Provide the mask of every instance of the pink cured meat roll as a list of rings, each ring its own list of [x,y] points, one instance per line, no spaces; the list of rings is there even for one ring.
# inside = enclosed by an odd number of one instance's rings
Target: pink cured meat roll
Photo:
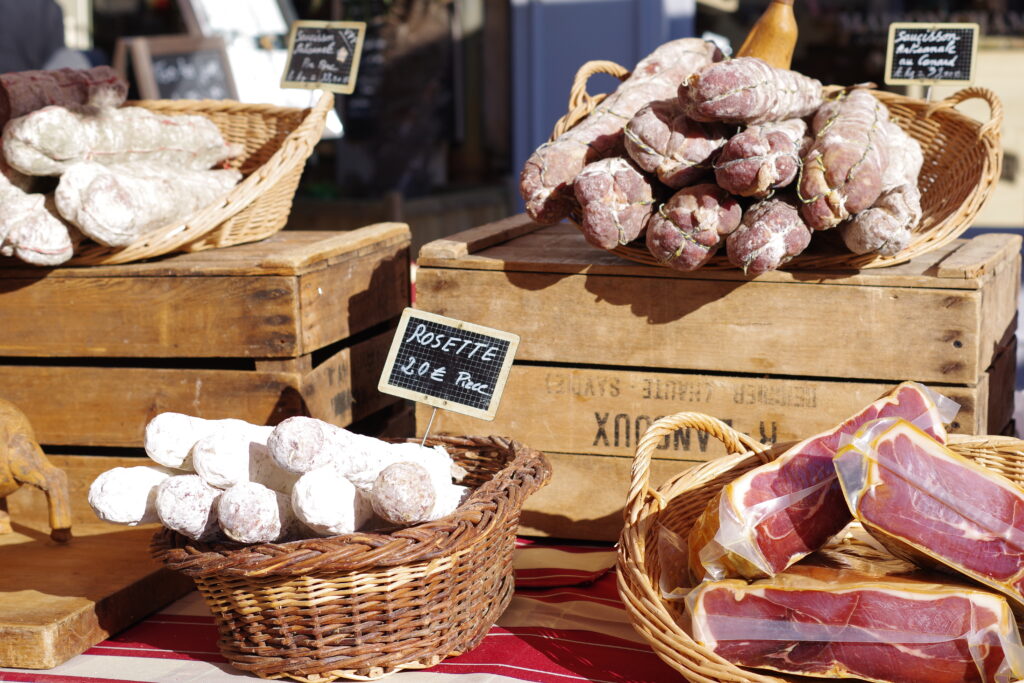
[[[860,679],[882,683],[1010,683],[1024,674],[1019,633],[1007,600],[998,594],[918,570],[894,560],[863,571],[819,564],[816,555],[774,577],[749,583],[735,579],[705,582],[689,593],[687,600],[695,641],[737,665],[811,676]],[[890,566],[904,567],[898,573],[888,574]]]
[[[944,443],[946,439],[945,425],[951,421],[960,406],[916,382],[905,382],[839,425],[796,444],[772,462],[753,469],[730,482],[711,500],[691,531],[688,539],[690,571],[695,580],[735,577],[758,578],[778,573],[823,545],[852,520],[832,462],[846,435],[852,435],[865,423],[883,417],[898,416],[919,425],[933,439]]]
[[[866,424],[835,457],[835,468],[849,507],[867,530],[893,552],[922,566],[952,570],[1008,595],[1017,606],[1024,608],[1024,491],[1002,476],[967,459],[936,442],[915,425],[893,418]]]

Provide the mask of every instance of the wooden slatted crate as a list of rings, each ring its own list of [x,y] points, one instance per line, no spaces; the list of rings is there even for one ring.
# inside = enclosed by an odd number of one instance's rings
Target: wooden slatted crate
[[[764,442],[799,440],[833,425],[904,379],[926,383],[962,404],[952,431],[964,433],[1004,433],[1012,422],[1021,237],[991,233],[955,243],[900,266],[856,272],[772,272],[751,280],[735,270],[703,270],[687,273],[633,263],[587,245],[574,225],[541,226],[519,215],[425,245],[419,253],[416,288],[418,308],[519,334],[521,341],[496,420],[491,424],[439,410],[431,432],[506,434],[550,454],[556,471],[551,485],[527,502],[523,531],[587,539],[617,538],[633,449],[648,426],[660,416],[691,409],[714,415]],[[655,485],[689,465],[722,454],[720,446],[702,434],[680,431],[663,443],[653,466]],[[418,406],[417,425],[422,433],[431,409]]]
[[[143,464],[142,438],[147,421],[160,412],[173,411],[209,418],[233,417],[270,425],[292,415],[307,414],[366,433],[408,437],[414,428],[409,404],[377,391],[378,377],[400,315],[410,300],[410,232],[406,224],[384,223],[345,232],[283,231],[261,242],[127,265],[43,270],[7,260],[0,265],[0,395],[25,411],[51,461],[68,474],[75,536],[67,546],[57,547],[48,537],[46,501],[41,491],[24,486],[6,499],[15,532],[0,537],[0,667],[51,668],[185,593],[192,584],[149,558],[148,545],[154,528],[126,528],[99,522],[87,504],[88,487],[99,473],[113,467]]]
[[[274,424],[291,415],[308,414],[343,426],[368,417],[396,402],[376,390],[377,378],[399,315],[409,302],[409,228],[403,223],[383,223],[347,232],[283,231],[261,242],[182,255],[153,262],[83,268],[32,269],[10,260],[0,266],[0,396],[15,403],[28,415],[42,445],[139,447],[146,422],[159,412],[174,411],[210,418],[236,417],[260,424]]]

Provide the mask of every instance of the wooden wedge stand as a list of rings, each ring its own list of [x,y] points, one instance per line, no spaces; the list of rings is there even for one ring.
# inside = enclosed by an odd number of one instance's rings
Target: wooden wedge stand
[[[749,56],[761,58],[771,66],[789,70],[798,33],[793,7],[793,0],[773,0],[751,29],[736,54],[737,57]]]

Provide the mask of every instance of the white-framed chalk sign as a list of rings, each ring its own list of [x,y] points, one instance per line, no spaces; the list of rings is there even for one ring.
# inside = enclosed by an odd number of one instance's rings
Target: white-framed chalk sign
[[[407,307],[401,317],[378,386],[381,392],[409,399],[435,407],[487,420],[493,420],[520,339],[518,335]]]
[[[366,22],[324,21],[302,21],[292,22],[287,42],[288,52],[285,69],[280,84],[282,88],[321,89],[344,94],[354,93],[366,28]]]
[[[975,23],[905,23],[898,22],[890,24],[886,55],[885,84],[965,84],[973,82],[978,41],[979,25]]]

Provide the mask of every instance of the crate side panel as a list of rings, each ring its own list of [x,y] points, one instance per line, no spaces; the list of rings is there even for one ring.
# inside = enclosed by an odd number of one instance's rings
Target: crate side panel
[[[0,279],[0,356],[91,357],[274,357],[299,355],[298,283],[295,277],[216,277],[64,278],[56,276],[32,280]]]
[[[384,248],[368,249],[366,254],[305,275],[300,280],[301,312],[301,334],[303,352],[311,352],[344,338],[357,334],[387,320],[398,317],[410,303],[410,281],[408,241],[404,241]]]
[[[378,391],[377,385],[395,330],[390,329],[347,348],[340,350],[315,368],[304,377],[302,383],[302,395],[310,416],[341,426],[369,417],[384,408],[400,401],[397,397]]]
[[[975,290],[889,287],[862,287],[749,282],[683,281],[666,279],[437,269],[420,269],[417,276],[417,306],[429,311],[517,333],[522,339],[516,358],[523,360],[642,367],[667,367],[721,372],[896,380],[912,377],[923,381],[966,384],[974,382],[991,361],[994,348],[978,349],[982,296]]]
[[[449,434],[499,434],[525,442],[540,450],[590,455],[631,456],[642,436],[656,419],[679,412],[696,411],[719,418],[762,443],[790,442],[827,430],[891,389],[894,383],[859,382],[731,376],[640,370],[619,370],[515,365],[511,371],[495,421],[489,424],[448,411],[438,411],[430,432]],[[935,385],[935,389],[960,403],[961,407],[951,429],[960,433],[983,433],[989,428],[988,380],[970,387]],[[685,429],[665,438],[656,451],[656,458],[695,461],[707,460],[726,454],[721,444],[698,430]],[[417,404],[417,430],[421,436],[430,417],[431,407]]]

